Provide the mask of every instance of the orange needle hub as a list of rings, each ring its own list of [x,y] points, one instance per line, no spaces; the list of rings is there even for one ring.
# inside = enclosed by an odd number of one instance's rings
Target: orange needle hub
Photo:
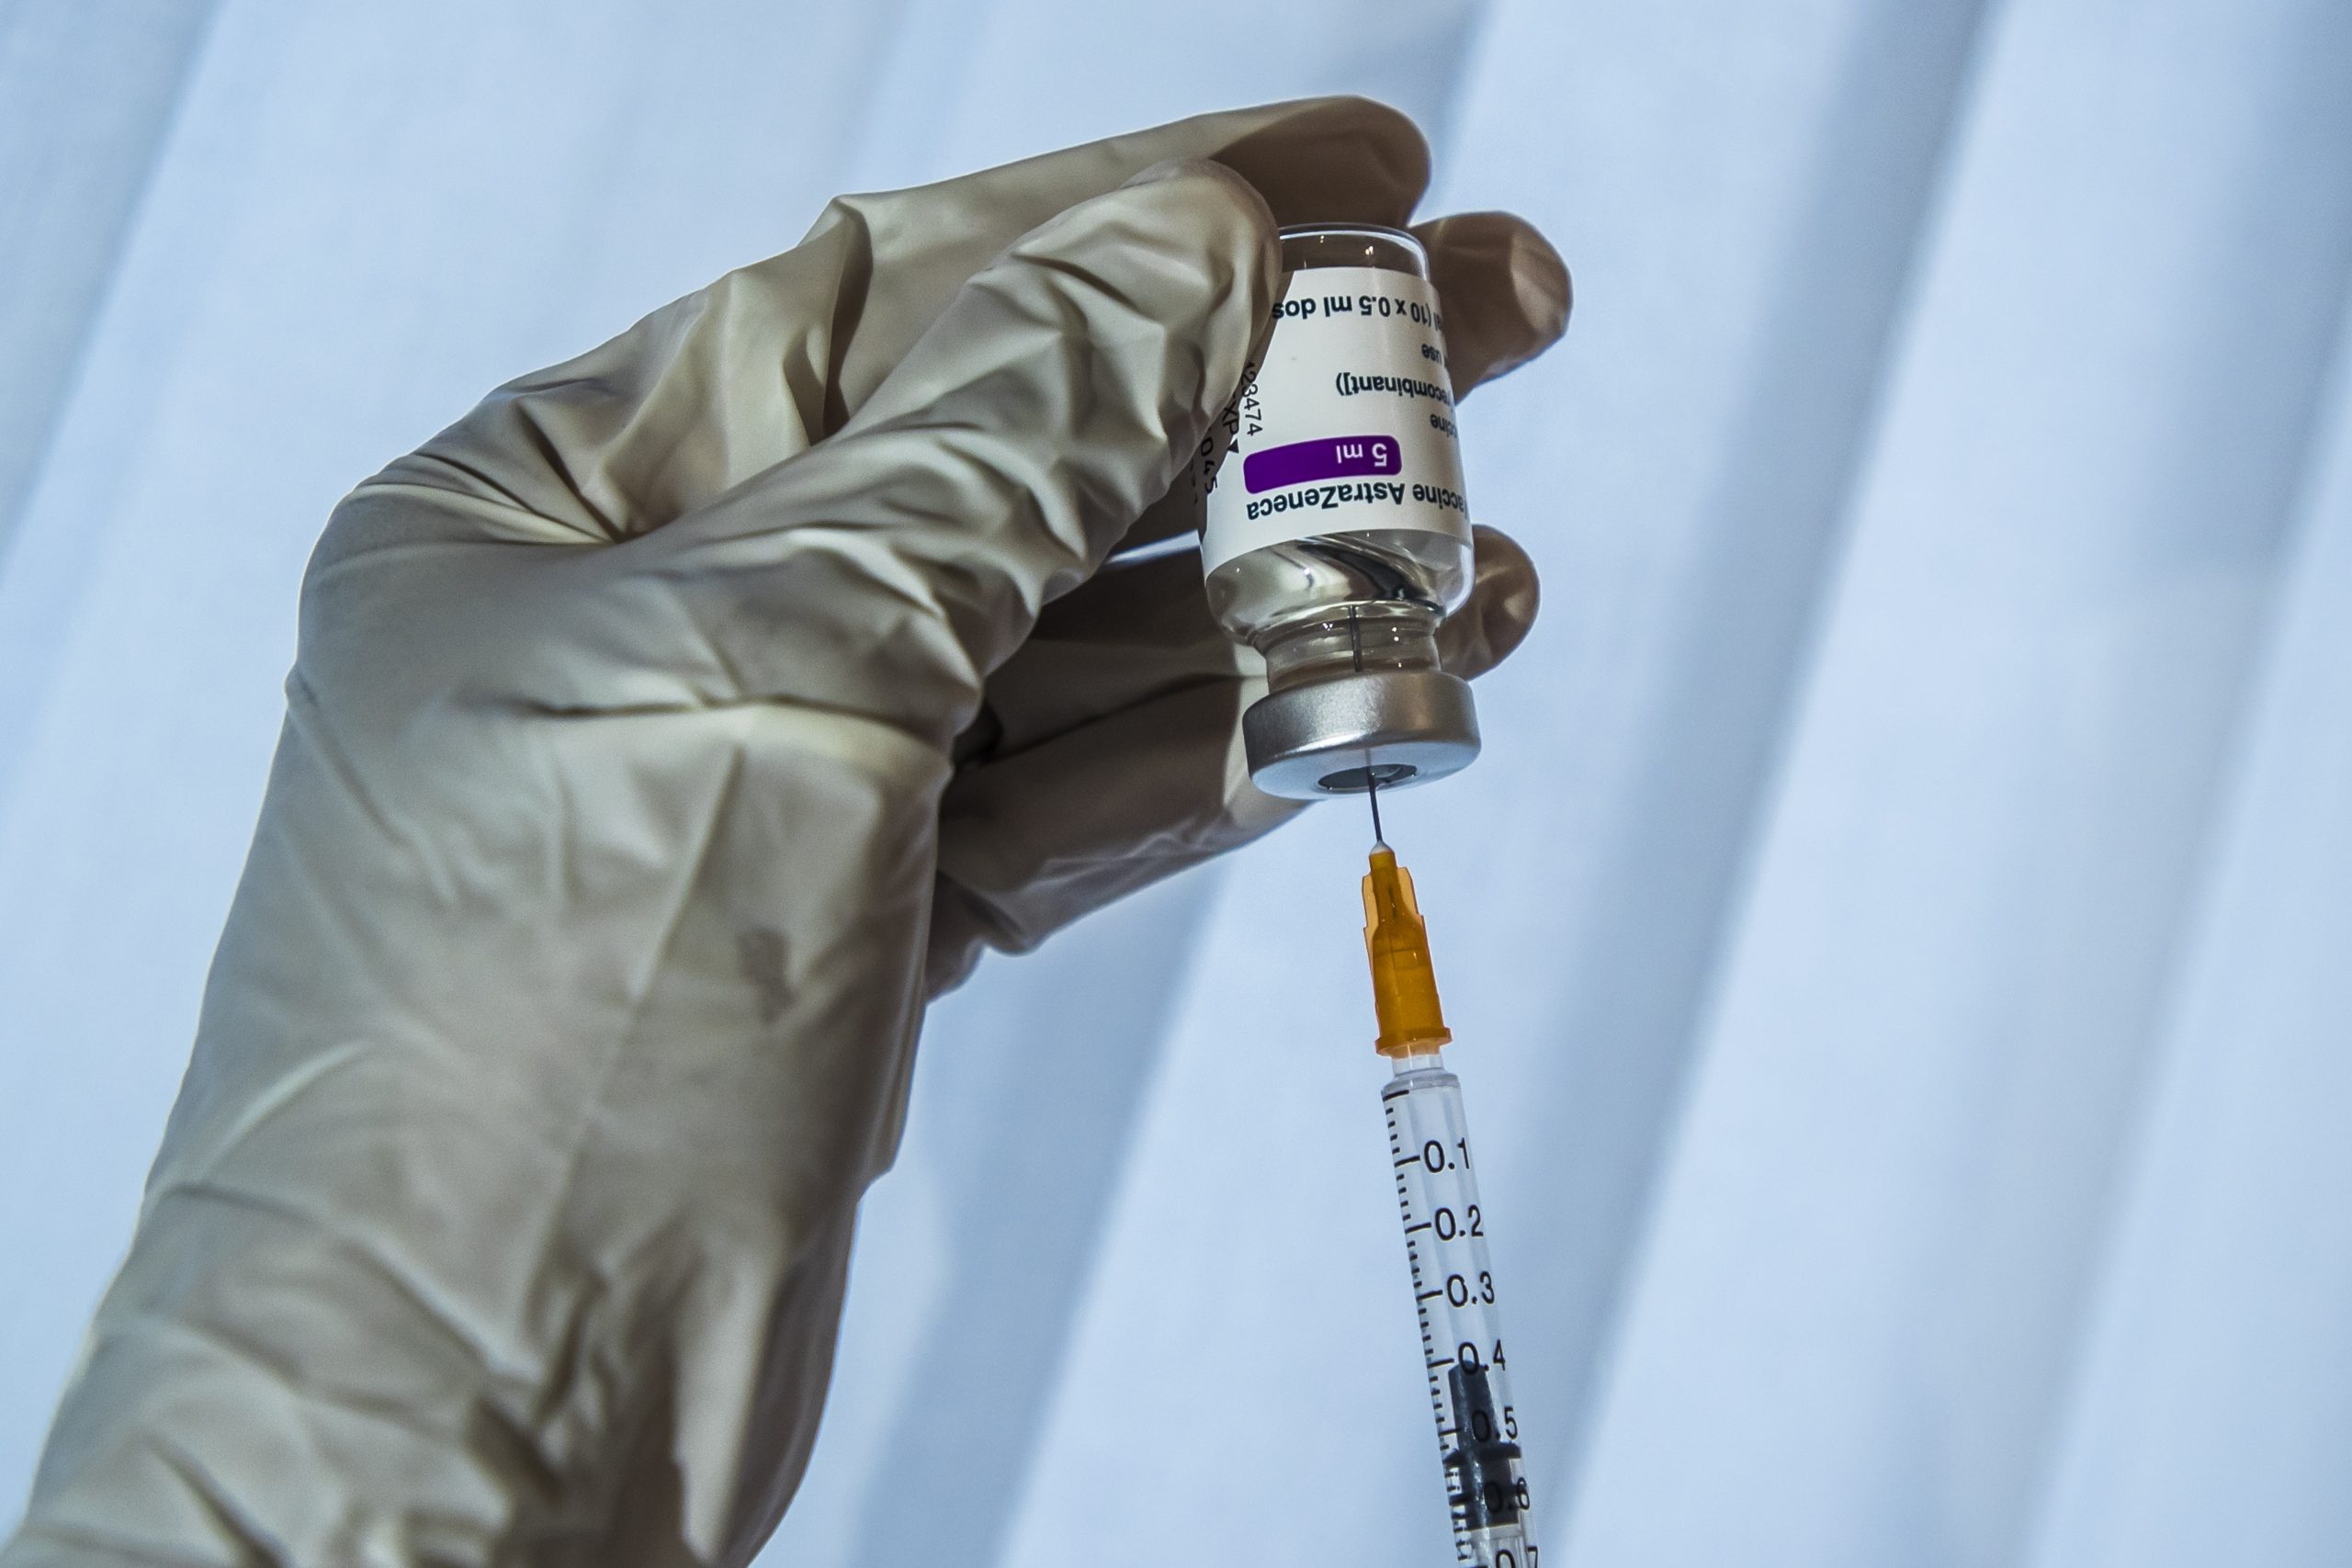
[[[1364,932],[1379,1028],[1377,1050],[1391,1057],[1426,1053],[1452,1041],[1442,1015],[1430,956],[1426,929],[1416,902],[1410,874],[1399,865],[1392,850],[1381,843],[1371,852],[1370,871],[1362,882],[1366,920]]]

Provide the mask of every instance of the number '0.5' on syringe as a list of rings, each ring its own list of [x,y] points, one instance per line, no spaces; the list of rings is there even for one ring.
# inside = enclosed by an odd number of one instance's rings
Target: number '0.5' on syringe
[[[1410,877],[1379,834],[1376,788],[1373,794],[1375,838],[1363,886],[1366,941],[1380,1031],[1376,1048],[1395,1065],[1383,1103],[1458,1562],[1491,1568],[1536,1568],[1530,1510],[1494,1279],[1458,1079],[1443,1067],[1440,1049],[1453,1039],[1442,1019],[1426,939]]]

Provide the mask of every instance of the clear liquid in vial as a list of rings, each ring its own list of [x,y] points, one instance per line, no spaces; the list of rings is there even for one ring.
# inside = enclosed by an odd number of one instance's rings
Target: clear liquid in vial
[[[1471,541],[1423,529],[1382,529],[1314,536],[1262,547],[1216,567],[1205,580],[1210,610],[1228,633],[1256,649],[1267,660],[1270,687],[1276,690],[1355,669],[1433,669],[1438,666],[1434,637],[1438,623],[1466,598],[1474,577],[1474,552]]]

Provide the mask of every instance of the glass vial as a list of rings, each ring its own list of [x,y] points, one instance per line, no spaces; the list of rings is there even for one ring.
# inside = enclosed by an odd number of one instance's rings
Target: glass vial
[[[1226,416],[1221,450],[1209,456],[1202,554],[1209,604],[1223,627],[1265,658],[1270,694],[1244,717],[1253,777],[1272,793],[1306,797],[1421,783],[1464,767],[1477,753],[1476,724],[1466,684],[1441,671],[1434,636],[1440,621],[1468,595],[1474,559],[1440,307],[1422,245],[1411,233],[1379,227],[1319,225],[1282,231],[1286,288],[1264,357]]]

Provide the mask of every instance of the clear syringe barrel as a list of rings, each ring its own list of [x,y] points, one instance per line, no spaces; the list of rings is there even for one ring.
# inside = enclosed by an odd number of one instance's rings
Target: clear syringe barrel
[[[1489,1568],[1535,1568],[1528,1488],[1522,1467],[1498,1301],[1458,1080],[1434,1051],[1395,1057],[1396,1074],[1382,1095],[1458,1562]]]

